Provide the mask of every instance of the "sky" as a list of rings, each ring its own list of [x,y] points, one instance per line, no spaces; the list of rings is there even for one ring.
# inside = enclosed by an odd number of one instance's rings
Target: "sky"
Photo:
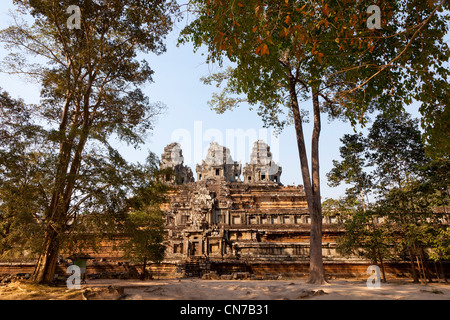
[[[206,86],[201,82],[200,78],[218,70],[218,66],[206,64],[201,51],[195,53],[190,44],[177,46],[178,35],[187,22],[184,20],[177,23],[166,39],[167,52],[161,55],[148,54],[144,57],[154,71],[153,82],[145,86],[143,90],[152,102],[163,102],[167,107],[165,113],[158,118],[153,130],[144,144],[138,150],[118,142],[113,142],[128,161],[143,163],[150,150],[161,157],[165,146],[173,142],[181,142],[185,164],[191,167],[196,178],[195,167],[205,156],[210,142],[216,141],[229,148],[233,160],[241,162],[243,166],[250,161],[250,153],[254,142],[259,139],[265,140],[271,147],[273,158],[282,168],[281,182],[285,185],[302,185],[302,180],[295,131],[293,126],[286,127],[277,138],[271,135],[271,131],[263,128],[263,123],[255,110],[251,111],[246,105],[223,114],[217,114],[211,110],[207,103],[216,90],[215,86]],[[344,194],[345,186],[333,188],[328,186],[326,175],[332,168],[332,160],[339,160],[340,138],[347,133],[354,133],[349,123],[338,121],[329,122],[326,115],[323,115],[319,154],[320,159],[321,192],[322,198],[336,198]],[[40,86],[0,72],[0,87],[15,98],[21,98],[28,103],[39,103]],[[2,29],[8,26],[11,20],[7,12],[14,7],[11,0],[1,0],[0,27]],[[305,139],[309,151],[313,123],[304,124]],[[0,60],[8,53],[0,47]],[[311,100],[304,104],[304,109],[311,109]],[[408,112],[416,113],[417,107]]]

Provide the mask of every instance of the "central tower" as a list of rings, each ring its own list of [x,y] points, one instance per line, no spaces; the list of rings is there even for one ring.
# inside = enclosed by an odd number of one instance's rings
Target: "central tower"
[[[247,163],[243,170],[244,178],[244,182],[246,183],[271,182],[280,183],[280,177],[282,172],[282,168],[272,160],[272,153],[270,152],[270,148],[263,140],[257,140],[254,144],[250,158],[250,163]]]
[[[202,161],[202,164],[197,164],[196,169],[197,177],[197,181],[200,181],[208,179],[224,179],[225,181],[232,182],[240,181],[241,169],[241,163],[233,160],[230,154],[230,150],[227,148],[218,144],[217,142],[212,142],[209,147],[208,152],[206,159]]]

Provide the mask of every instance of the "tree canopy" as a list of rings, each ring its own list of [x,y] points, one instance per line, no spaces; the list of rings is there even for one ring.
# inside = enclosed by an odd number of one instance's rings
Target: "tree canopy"
[[[193,0],[188,3],[197,17],[181,32],[180,43],[191,41],[196,49],[205,44],[208,50],[207,61],[220,64],[229,63],[231,67],[204,78],[204,82],[222,87],[222,92],[212,95],[211,107],[220,113],[234,108],[244,101],[258,108],[258,113],[268,125],[282,128],[287,124],[294,123],[304,186],[311,217],[310,282],[324,283],[323,267],[321,253],[321,225],[322,217],[320,201],[319,154],[319,140],[321,128],[321,116],[325,114],[332,118],[342,118],[356,124],[366,125],[369,112],[380,110],[394,116],[414,100],[420,101],[425,128],[436,121],[435,114],[448,108],[449,70],[445,66],[449,58],[448,44],[443,41],[448,31],[448,12],[443,10],[449,6],[445,1],[406,1],[398,0],[384,1],[376,6],[380,13],[380,28],[370,28],[367,20],[373,17],[366,10],[373,5],[373,1],[281,1],[253,0],[249,1]],[[310,106],[314,126],[311,141],[311,161],[307,157],[302,122],[308,112],[300,109],[306,105]],[[436,95],[429,88],[434,85],[439,86],[446,93]]]
[[[366,11],[374,1],[273,1],[257,0],[237,2],[196,0],[189,3],[198,17],[182,31],[181,42],[192,41],[196,48],[206,44],[208,51],[207,61],[222,63],[230,61],[232,67],[221,73],[215,74],[205,79],[207,83],[215,82],[219,85],[226,81],[226,87],[211,100],[215,110],[222,112],[235,107],[242,101],[259,107],[259,113],[268,124],[280,126],[289,122],[279,120],[281,115],[290,113],[283,110],[283,105],[289,105],[289,74],[295,77],[297,89],[305,99],[310,98],[311,88],[316,88],[324,102],[321,109],[333,117],[342,116],[355,124],[359,122],[365,125],[367,112],[374,108],[398,111],[415,100],[420,102],[426,136],[431,138],[433,127],[446,128],[446,121],[440,122],[438,115],[445,116],[448,110],[449,50],[445,37],[448,32],[448,3],[444,1],[384,1],[378,4],[380,9],[381,29],[369,29],[366,22],[372,15]],[[437,136],[435,142],[440,143]]]
[[[152,130],[154,121],[165,107],[160,103],[152,103],[141,89],[142,85],[152,81],[153,72],[147,60],[138,60],[138,54],[150,52],[160,54],[165,51],[164,38],[171,29],[178,6],[170,1],[125,0],[115,1],[50,1],[14,0],[20,15],[26,15],[27,21],[16,15],[14,24],[0,32],[0,40],[11,53],[2,61],[2,70],[14,74],[22,75],[41,84],[41,100],[32,111],[34,123],[41,126],[42,135],[38,148],[45,151],[54,161],[47,169],[51,172],[46,178],[50,180],[40,191],[44,200],[39,214],[45,226],[41,253],[33,279],[38,282],[52,282],[58,251],[67,231],[71,229],[73,219],[81,213],[99,217],[96,213],[112,213],[121,208],[121,199],[130,195],[130,188],[136,187],[136,168],[126,162],[111,141],[122,141],[136,147],[143,143],[147,133]],[[79,27],[73,27],[69,8],[79,8]]]
[[[413,119],[405,112],[395,119],[382,114],[378,115],[366,136],[361,134],[345,135],[342,139],[341,156],[343,161],[333,161],[334,167],[328,175],[330,185],[335,186],[343,182],[350,185],[344,198],[336,200],[331,199],[326,201],[327,214],[340,214],[345,232],[338,242],[338,249],[345,254],[363,253],[374,262],[395,258],[409,256],[411,264],[411,273],[415,281],[419,281],[415,265],[417,260],[421,278],[425,280],[430,272],[426,262],[429,256],[435,261],[447,259],[450,248],[450,243],[444,239],[448,231],[448,215],[446,211],[450,200],[446,186],[441,181],[445,178],[449,163],[448,159],[435,160],[426,156],[423,141],[417,119]],[[355,190],[361,190],[371,200],[366,202],[364,197],[359,198]]]

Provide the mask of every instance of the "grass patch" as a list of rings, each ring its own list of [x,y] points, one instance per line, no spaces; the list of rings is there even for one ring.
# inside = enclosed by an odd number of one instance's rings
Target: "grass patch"
[[[14,281],[4,286],[0,286],[0,300],[79,300],[83,299],[82,296],[82,290],[70,290],[65,287],[56,287],[45,285],[37,284],[27,281],[21,280],[19,281]]]

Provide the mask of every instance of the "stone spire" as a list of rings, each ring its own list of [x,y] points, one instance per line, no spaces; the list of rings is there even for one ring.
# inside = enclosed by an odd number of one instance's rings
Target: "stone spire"
[[[161,156],[160,169],[164,169],[171,168],[174,172],[175,178],[169,182],[184,183],[194,182],[194,179],[192,171],[188,166],[184,165],[184,158],[182,154],[182,150],[180,144],[175,142],[168,145],[164,148],[164,152]]]
[[[254,144],[250,158],[250,163],[246,163],[246,165],[243,170],[244,178],[244,183],[265,182],[271,182],[280,183],[280,177],[282,172],[282,168],[272,160],[272,154],[270,151],[270,147],[262,140],[257,140]]]
[[[217,178],[225,180],[231,182],[239,181],[240,180],[239,176],[241,175],[241,164],[233,160],[230,154],[230,150],[224,146],[220,146],[217,142],[212,142],[209,147],[207,156],[202,162],[202,164],[197,164],[196,168],[197,176],[197,181],[204,180],[210,178],[217,179]]]

